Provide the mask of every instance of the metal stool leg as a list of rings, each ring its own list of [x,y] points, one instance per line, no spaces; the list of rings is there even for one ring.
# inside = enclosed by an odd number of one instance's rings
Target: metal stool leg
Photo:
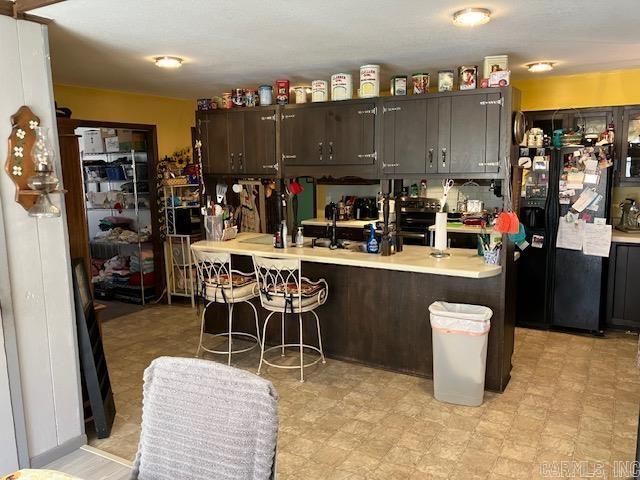
[[[303,332],[302,312],[298,313],[299,319],[299,340],[300,348],[299,346],[300,354],[300,382],[304,382],[304,361],[303,357],[304,353]]]
[[[281,349],[281,356],[285,357],[285,349],[284,345],[285,343],[285,312],[283,311],[281,315],[281,345],[283,345]]]
[[[257,375],[261,375],[261,369],[264,359],[265,344],[266,332],[267,326],[270,319],[275,312],[272,312],[266,317],[263,329],[261,344],[261,353],[259,365],[257,373]]]
[[[230,366],[231,362],[232,348],[232,331],[233,333],[232,325],[233,309],[234,305],[235,304],[232,303],[228,304],[228,328],[229,326],[228,333],[228,365]]]
[[[259,325],[259,319],[257,310],[255,306],[251,301],[248,300],[244,302],[247,303],[251,306],[252,310],[253,308],[254,313],[256,328],[256,335],[258,338],[258,343],[261,343],[261,337]]]
[[[322,363],[325,364],[326,362],[323,352],[320,327],[319,321],[319,317],[318,316],[314,310],[311,310],[311,313],[315,316],[316,320],[318,339],[320,352],[322,359]]]
[[[208,304],[203,307],[202,317],[201,324],[201,329],[199,342],[195,357],[198,357],[201,349],[202,348],[202,344],[204,332],[205,322],[206,313],[207,309],[211,303],[210,301]]]

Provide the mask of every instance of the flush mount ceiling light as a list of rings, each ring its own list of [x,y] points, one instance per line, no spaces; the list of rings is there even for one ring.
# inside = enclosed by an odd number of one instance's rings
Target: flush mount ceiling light
[[[171,56],[161,56],[154,59],[156,66],[161,68],[174,69],[180,68],[182,65],[183,59],[179,57]]]
[[[491,11],[485,8],[467,8],[462,10],[456,11],[453,15],[453,23],[457,26],[471,27],[484,24],[490,21],[491,15]]]
[[[554,64],[555,63],[543,61],[545,62],[535,62],[527,64],[526,63],[526,68],[527,66],[529,72],[534,73],[538,73],[550,71],[554,68]]]

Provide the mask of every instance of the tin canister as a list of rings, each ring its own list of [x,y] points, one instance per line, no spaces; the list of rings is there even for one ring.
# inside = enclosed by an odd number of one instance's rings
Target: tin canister
[[[300,104],[307,103],[307,97],[308,87],[302,86],[297,86],[293,88],[293,89],[295,96],[295,102],[296,104]]]
[[[352,78],[351,74],[343,73],[338,73],[331,76],[331,101],[347,100],[351,99],[353,95],[353,85]]]
[[[402,96],[407,95],[407,76],[403,75],[400,75],[391,77],[391,84],[390,88],[391,92],[391,95],[398,96]]]
[[[232,101],[235,107],[243,107],[245,104],[245,93],[244,89],[238,88],[232,90]]]
[[[380,90],[380,65],[370,64],[372,65],[364,65],[360,67],[360,79],[359,98],[365,98],[378,97]]]
[[[477,74],[478,66],[460,66],[458,71],[459,79],[459,90],[477,89]]]
[[[250,88],[245,90],[245,99],[244,103],[246,107],[255,107],[257,103],[258,100],[257,95],[257,90],[253,88]]]
[[[289,103],[289,96],[290,84],[289,80],[279,79],[281,80],[276,80],[276,103],[280,105],[284,105]]]
[[[259,100],[259,104],[262,106],[267,106],[273,104],[273,89],[271,85],[263,85],[258,88]]]
[[[427,73],[412,73],[413,94],[416,95],[429,93],[428,92],[430,84],[430,75]]]
[[[323,102],[328,100],[328,82],[324,80],[314,80],[311,85],[311,91],[312,89],[311,98],[311,102]]]
[[[232,99],[232,93],[230,92],[226,92],[222,94],[222,107],[225,109],[229,109],[233,108],[234,104],[233,100]]]

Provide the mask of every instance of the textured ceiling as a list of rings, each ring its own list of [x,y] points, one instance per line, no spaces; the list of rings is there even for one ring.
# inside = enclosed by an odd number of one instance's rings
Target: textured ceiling
[[[635,67],[640,65],[640,36],[637,17],[638,0],[615,0],[611,3],[592,0],[490,0],[469,4],[462,1],[436,0],[328,0],[311,2],[296,0],[68,0],[32,12],[55,20],[50,30],[54,83],[103,88],[191,99],[215,95],[230,88],[271,83],[277,78],[288,78],[294,83],[329,78],[332,73],[349,72],[356,74],[360,65],[367,63],[382,64],[383,90],[391,74],[454,68],[462,64],[482,65],[484,55],[509,54],[513,75],[520,78],[532,76],[522,67],[525,62],[547,59],[559,62],[553,75]],[[450,18],[453,11],[468,6],[484,6],[494,11],[493,20],[484,26],[466,29],[453,26]],[[176,55],[185,58],[183,68],[174,71],[160,70],[149,60],[158,55]]]

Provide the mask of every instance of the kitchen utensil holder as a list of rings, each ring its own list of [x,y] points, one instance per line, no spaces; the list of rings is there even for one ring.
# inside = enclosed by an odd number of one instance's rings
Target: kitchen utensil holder
[[[222,215],[205,215],[204,218],[204,222],[206,234],[206,239],[209,241],[221,241],[223,237],[223,227],[224,223]]]
[[[485,263],[491,265],[498,265],[500,262],[500,250],[485,250],[483,254]]]

